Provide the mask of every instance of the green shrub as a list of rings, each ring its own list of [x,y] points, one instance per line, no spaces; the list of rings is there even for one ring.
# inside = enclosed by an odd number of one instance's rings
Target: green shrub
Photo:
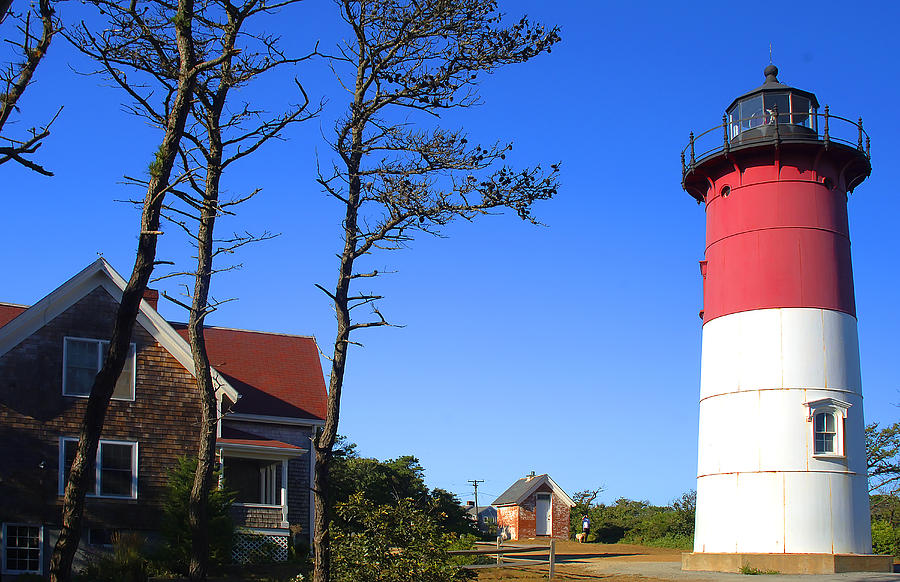
[[[148,562],[145,556],[145,539],[139,534],[132,532],[118,532],[112,535],[112,552],[98,554],[75,578],[77,582],[145,582],[148,578]]]
[[[450,582],[471,578],[470,573],[457,567],[447,552],[457,538],[443,531],[431,508],[408,498],[389,504],[377,505],[358,492],[336,507],[337,519],[332,524],[332,573],[334,582]]]
[[[740,569],[740,573],[747,575],[776,575],[780,573],[778,571],[770,570],[762,570],[751,566],[747,563],[744,563]]]
[[[180,457],[176,466],[170,473],[164,496],[161,533],[164,539],[164,544],[157,558],[163,568],[176,573],[187,574],[190,560],[191,546],[191,536],[189,520],[189,501],[197,462],[196,458]],[[230,514],[230,508],[234,498],[233,492],[227,491],[217,486],[210,491],[207,508],[209,545],[209,568],[216,568],[231,561],[231,543],[234,528]],[[213,483],[218,484],[218,476],[214,474]]]
[[[900,529],[893,526],[888,522],[883,520],[873,520],[872,525],[872,538],[873,552],[877,554],[900,556]]]

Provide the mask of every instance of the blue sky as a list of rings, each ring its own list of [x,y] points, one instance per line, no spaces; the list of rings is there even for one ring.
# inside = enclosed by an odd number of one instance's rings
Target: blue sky
[[[679,153],[689,134],[715,126],[732,98],[761,84],[772,44],[780,81],[811,91],[838,116],[863,117],[872,139],[873,174],[849,199],[866,418],[890,423],[900,417],[897,346],[900,312],[897,307],[898,196],[890,171],[897,162],[898,36],[895,29],[900,7],[891,2],[739,7],[721,2],[557,2],[503,1],[503,11],[561,26],[562,41],[550,54],[483,78],[484,106],[443,118],[446,127],[464,127],[476,141],[513,140],[512,164],[562,163],[562,187],[557,198],[535,208],[546,227],[532,227],[509,215],[452,225],[443,239],[419,238],[405,251],[376,256],[371,265],[394,273],[368,286],[386,296],[380,310],[401,328],[364,330],[348,364],[340,432],[357,442],[363,454],[383,458],[415,453],[425,466],[428,483],[473,498],[468,479],[483,479],[478,502],[489,501],[527,471],[548,472],[567,491],[604,486],[603,501],[623,496],[666,503],[694,486],[699,382],[701,285],[697,262],[703,254],[704,212],[680,187]],[[141,194],[120,183],[123,175],[143,175],[158,141],[156,131],[122,111],[123,94],[94,77],[74,74],[90,66],[58,38],[22,105],[20,128],[39,122],[66,105],[39,157],[57,176],[44,178],[7,164],[1,167],[0,261],[6,267],[0,300],[32,304],[102,253],[123,275],[131,272],[138,212],[118,200]],[[323,62],[307,62],[293,69],[314,99],[328,99],[322,117],[290,130],[285,138],[234,167],[223,183],[233,195],[261,186],[264,191],[222,228],[283,233],[277,239],[242,250],[236,260],[245,266],[214,280],[213,295],[238,298],[210,317],[210,324],[316,336],[322,350],[330,351],[335,322],[327,299],[313,284],[334,285],[341,210],[314,183],[316,158],[328,160],[327,137],[347,100]],[[273,21],[288,50],[326,49],[346,35],[329,0],[306,0]],[[244,91],[243,97],[274,109],[295,98],[288,77],[275,75]],[[179,235],[172,228],[162,239],[159,258],[190,264]],[[184,321],[184,311],[164,304],[163,316]],[[62,17],[81,14],[78,4],[62,3]],[[156,285],[177,292],[172,281]]]

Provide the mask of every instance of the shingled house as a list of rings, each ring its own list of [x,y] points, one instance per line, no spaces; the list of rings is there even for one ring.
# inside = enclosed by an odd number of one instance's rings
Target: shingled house
[[[491,505],[497,508],[499,535],[512,540],[540,537],[568,540],[570,525],[570,510],[575,504],[572,500],[547,474],[537,475],[533,473],[518,480],[497,498]]]
[[[0,512],[3,576],[29,572],[45,574],[58,533],[66,472],[72,461],[89,390],[102,362],[125,281],[102,257],[31,307],[0,302]],[[277,547],[276,557],[285,558],[292,533],[308,537],[313,523],[311,486],[314,464],[310,462],[309,438],[325,416],[326,389],[314,338],[212,327],[204,332],[216,385],[219,411],[217,454],[228,487],[238,492],[233,514],[238,531],[233,548],[238,561],[257,546]],[[199,401],[185,325],[167,323],[156,310],[156,294],[150,291],[142,302],[133,334],[131,354],[113,395],[98,450],[94,483],[86,502],[85,524],[79,558],[108,543],[112,532],[119,530],[139,531],[151,537],[159,525],[161,501],[168,474],[179,456],[197,454]]]

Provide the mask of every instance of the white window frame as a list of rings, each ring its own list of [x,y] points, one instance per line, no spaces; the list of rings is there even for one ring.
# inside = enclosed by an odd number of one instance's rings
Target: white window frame
[[[0,570],[4,574],[9,574],[14,575],[30,573],[43,575],[44,549],[44,530],[42,524],[33,524],[13,522],[4,522],[2,525],[2,535],[0,535],[0,552],[2,552],[2,567]],[[38,570],[15,570],[7,568],[7,538],[8,540],[7,529],[8,526],[25,527],[36,527],[39,531],[39,543],[38,547],[39,553],[38,566]]]
[[[67,392],[67,375],[68,347],[69,341],[91,342],[97,344],[109,344],[109,340],[102,340],[94,338],[87,338],[72,336],[64,336],[62,371],[62,392],[63,396],[79,398],[89,398],[89,394],[76,394]],[[126,398],[120,397],[113,395],[110,399],[121,401],[134,401],[136,389],[136,343],[131,343],[128,357],[125,366],[131,365],[131,390],[130,397]],[[96,371],[98,373],[102,367],[104,362],[104,354],[105,350],[97,349],[98,355]]]
[[[832,398],[825,398],[804,403],[807,408],[807,415],[806,420],[810,425],[810,453],[813,458],[834,459],[846,459],[845,440],[845,424],[849,408],[853,406],[850,403]],[[831,414],[835,421],[835,441],[834,452],[816,452],[816,441],[815,418],[818,414]]]
[[[88,492],[86,496],[111,499],[138,499],[138,490],[137,486],[138,474],[139,443],[135,441],[109,440],[100,440],[97,449],[95,461],[95,475],[93,492]],[[123,445],[129,445],[132,449],[131,476],[131,495],[123,495],[101,494],[101,470],[102,448],[104,444]],[[75,437],[59,437],[58,487],[58,492],[60,496],[64,495],[66,482],[65,455],[65,442],[72,442],[77,443],[79,439]]]

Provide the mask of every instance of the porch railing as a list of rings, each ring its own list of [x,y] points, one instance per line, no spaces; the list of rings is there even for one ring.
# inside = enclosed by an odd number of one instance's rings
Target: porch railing
[[[256,528],[280,528],[284,527],[283,507],[278,505],[248,504],[236,503],[231,506],[231,516],[235,525],[239,527]]]

